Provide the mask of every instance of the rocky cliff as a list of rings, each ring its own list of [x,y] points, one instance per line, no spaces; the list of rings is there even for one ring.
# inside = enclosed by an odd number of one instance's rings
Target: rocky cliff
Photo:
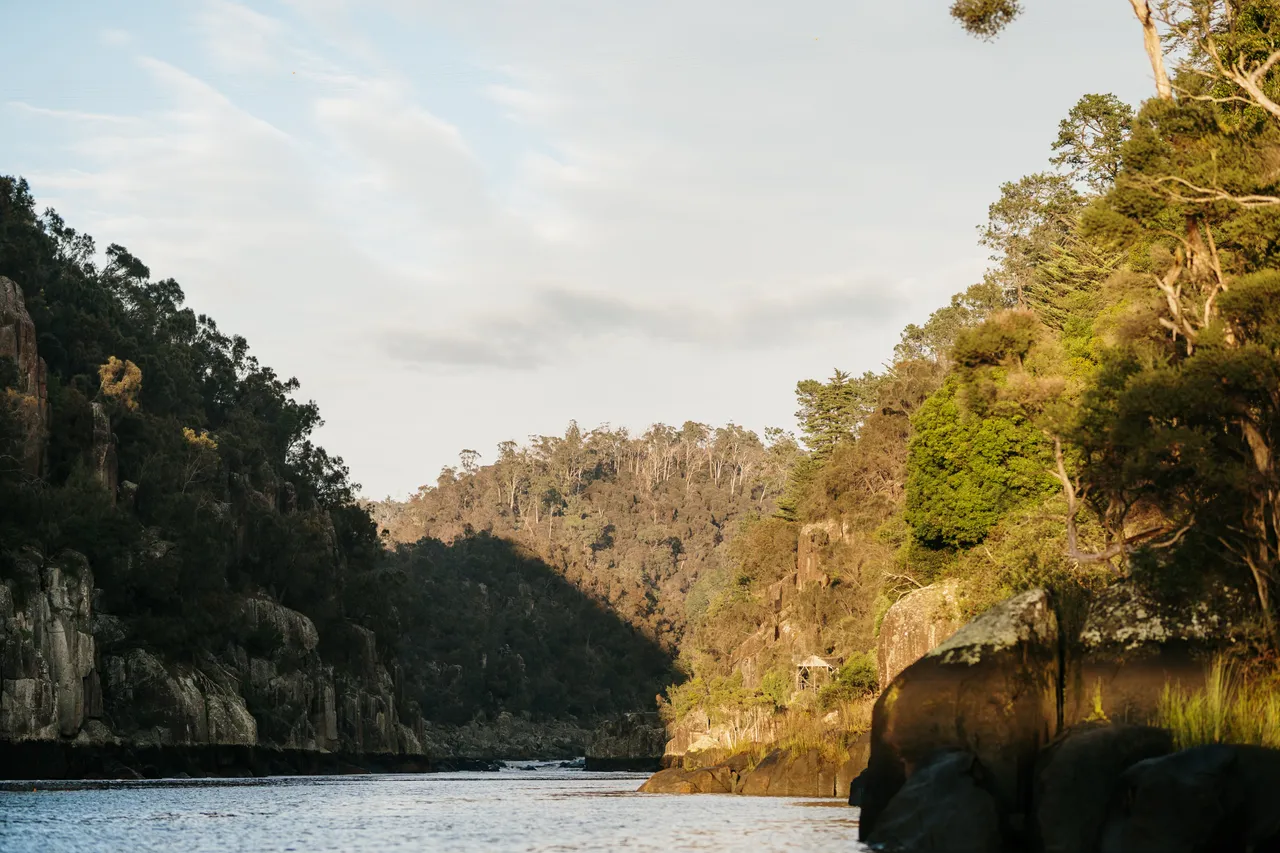
[[[33,476],[39,474],[43,464],[48,435],[49,407],[46,364],[37,352],[35,327],[25,306],[21,290],[16,283],[0,275],[0,370],[7,359],[15,369],[17,375],[9,377],[0,376],[0,393],[11,395],[26,429],[26,439],[23,449],[23,464],[26,474]]]
[[[81,555],[66,551],[48,560],[29,548],[18,557],[19,579],[0,583],[0,742],[139,747],[256,746],[346,755],[423,755],[421,720],[409,726],[398,716],[394,680],[378,659],[371,633],[353,625],[365,644],[363,671],[338,672],[318,656],[319,634],[310,619],[267,598],[246,598],[241,609],[249,627],[274,641],[255,651],[233,645],[220,654],[205,653],[190,661],[171,662],[142,647],[103,654],[100,639],[115,648],[123,636],[119,621],[94,610],[95,587],[91,568]]]
[[[47,555],[29,545],[6,555],[7,577],[0,584],[0,746],[97,747],[125,748],[258,747],[349,755],[422,755],[422,721],[408,725],[400,719],[395,681],[378,657],[373,633],[357,624],[347,625],[357,651],[341,669],[320,658],[320,633],[308,617],[265,596],[241,598],[237,607],[245,641],[217,649],[179,655],[169,648],[154,648],[130,635],[126,625],[97,606],[102,597],[88,559],[71,549]],[[8,411],[17,413],[24,476],[32,481],[41,476],[48,444],[50,413],[46,364],[37,351],[36,330],[17,283],[0,276],[0,385]],[[92,437],[85,462],[92,479],[114,503],[119,494],[130,498],[132,485],[118,482],[116,441],[107,407],[96,401],[90,404]],[[130,557],[135,567],[164,557],[170,546],[155,529],[146,531],[147,549]],[[290,501],[266,497],[245,484],[242,493],[284,513],[297,511]],[[328,534],[333,538],[332,520],[322,515]]]

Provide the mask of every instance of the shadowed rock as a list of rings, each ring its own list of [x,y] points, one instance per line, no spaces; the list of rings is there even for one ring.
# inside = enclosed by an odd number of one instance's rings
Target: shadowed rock
[[[989,780],[979,762],[968,752],[953,751],[938,753],[920,765],[887,805],[868,840],[872,844],[897,853],[999,853],[1003,848],[999,814],[995,798],[987,787]]]
[[[1137,763],[1124,773],[1102,836],[1101,853],[1280,853],[1280,751],[1248,746],[1218,745],[1195,748]]]
[[[1064,726],[1071,726],[1102,714],[1114,722],[1145,723],[1153,718],[1166,686],[1180,684],[1197,690],[1203,686],[1206,661],[1225,645],[1243,638],[1249,621],[1244,597],[1229,589],[1218,590],[1212,598],[1174,604],[1158,601],[1129,582],[1114,584],[1098,594],[1090,604],[1080,634],[1067,648],[1064,682]]]
[[[860,832],[869,838],[891,800],[919,768],[940,751],[959,750],[973,754],[987,773],[999,813],[1013,817],[1028,815],[1037,753],[1056,734],[1059,673],[1059,626],[1047,592],[1033,589],[992,607],[898,676],[877,701],[873,714],[870,759],[865,779]]]
[[[23,446],[23,466],[26,474],[33,476],[41,474],[48,437],[50,414],[47,386],[47,370],[44,360],[37,355],[36,330],[25,305],[21,288],[9,278],[0,275],[0,360],[10,360],[16,370],[16,383],[10,390],[11,396],[7,403],[14,406],[26,434]],[[0,381],[0,394],[5,393],[4,382]]]
[[[1070,732],[1053,744],[1041,756],[1036,784],[1036,825],[1043,853],[1092,853],[1096,850],[1109,804],[1123,772],[1139,761],[1168,754],[1173,748],[1172,738],[1166,730],[1148,727],[1120,725],[1085,728]]]

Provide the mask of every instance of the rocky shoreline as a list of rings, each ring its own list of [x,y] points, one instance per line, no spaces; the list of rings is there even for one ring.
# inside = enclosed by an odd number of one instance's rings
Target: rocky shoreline
[[[845,798],[853,782],[867,766],[866,746],[842,757],[833,757],[818,750],[798,750],[772,749],[761,758],[749,753],[738,753],[721,762],[688,768],[671,767],[658,772],[638,788],[641,793],[714,794],[736,794],[748,796],[774,796],[828,798]]]
[[[1176,751],[1172,733],[1150,725],[1166,689],[1204,689],[1205,669],[1196,652],[1230,640],[1234,629],[1227,619],[1198,610],[1170,613],[1125,587],[1114,587],[1094,601],[1078,635],[1063,627],[1049,592],[1031,589],[989,609],[907,668],[880,695],[873,714],[868,767],[850,792],[850,802],[861,806],[860,839],[875,846],[907,853],[942,850],[958,853],[1053,851],[1057,853],[1167,853],[1280,849],[1280,750],[1221,744]]]
[[[860,808],[860,839],[879,849],[908,853],[1179,853],[1280,851],[1280,751],[1256,746],[1219,744],[1177,750],[1172,733],[1152,725],[1167,690],[1204,690],[1208,658],[1243,639],[1249,629],[1226,595],[1224,601],[1181,608],[1166,607],[1122,583],[1097,594],[1074,628],[1059,613],[1051,593],[1032,589],[996,605],[955,631],[938,632],[929,623],[938,609],[907,604],[921,614],[894,627],[899,641],[918,648],[908,660],[898,648],[886,659],[896,672],[875,703],[870,732],[840,761],[813,751],[774,750],[760,759],[748,752],[700,765],[696,752],[644,782],[640,792],[839,797]],[[911,596],[922,601],[942,595],[926,589]]]

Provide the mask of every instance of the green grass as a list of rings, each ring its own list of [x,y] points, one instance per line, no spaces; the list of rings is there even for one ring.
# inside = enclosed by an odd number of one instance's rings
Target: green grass
[[[1275,675],[1265,677],[1249,674],[1230,661],[1220,657],[1214,661],[1207,672],[1204,691],[1189,692],[1166,685],[1158,710],[1157,723],[1171,732],[1178,749],[1214,743],[1248,744],[1280,748],[1280,679]]]

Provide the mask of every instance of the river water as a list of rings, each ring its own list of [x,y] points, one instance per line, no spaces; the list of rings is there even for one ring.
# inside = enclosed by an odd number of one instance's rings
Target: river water
[[[857,811],[837,801],[709,795],[654,795],[634,793],[645,775],[567,770],[548,763],[493,772],[278,778],[242,780],[189,780],[68,784],[49,783],[7,784],[0,792],[0,851],[7,853],[92,853],[168,851],[179,853],[231,853],[235,851],[459,851],[493,853],[549,851],[856,851]]]

